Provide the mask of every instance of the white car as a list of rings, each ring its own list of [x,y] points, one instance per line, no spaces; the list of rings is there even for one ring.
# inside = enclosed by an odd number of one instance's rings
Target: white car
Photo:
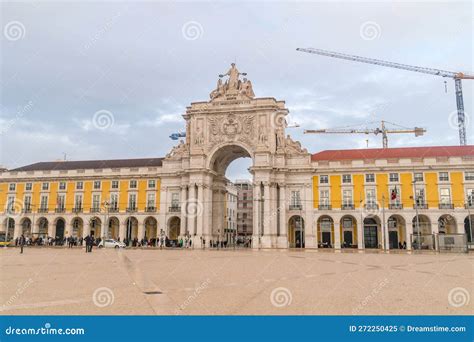
[[[107,248],[125,248],[126,246],[123,242],[117,241],[113,239],[107,239],[103,240],[99,243],[98,248],[103,248],[104,246]]]

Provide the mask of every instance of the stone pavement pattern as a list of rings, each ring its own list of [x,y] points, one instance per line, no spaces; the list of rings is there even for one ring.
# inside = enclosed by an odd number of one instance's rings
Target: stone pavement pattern
[[[216,315],[293,314],[297,315],[406,314],[473,314],[473,254],[419,254],[335,253],[326,251],[264,250],[227,250],[223,251],[181,250],[95,250],[90,254],[84,253],[84,249],[46,248],[27,248],[21,256],[18,249],[4,247],[0,252],[0,314],[29,315],[64,315],[115,315],[193,314]]]

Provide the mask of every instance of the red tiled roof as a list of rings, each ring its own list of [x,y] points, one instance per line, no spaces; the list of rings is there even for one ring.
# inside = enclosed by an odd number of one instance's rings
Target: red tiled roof
[[[140,167],[153,167],[162,166],[162,162],[163,158],[143,158],[139,159],[128,159],[106,160],[71,161],[40,162],[9,170],[12,171],[42,171],[63,170],[88,169],[122,168],[123,167],[127,168]]]
[[[367,159],[380,159],[413,158],[440,157],[451,157],[474,156],[474,145],[468,145],[466,146],[443,146],[421,147],[388,148],[386,149],[381,148],[373,149],[359,149],[337,150],[326,150],[312,155],[312,161],[325,161],[344,160]]]

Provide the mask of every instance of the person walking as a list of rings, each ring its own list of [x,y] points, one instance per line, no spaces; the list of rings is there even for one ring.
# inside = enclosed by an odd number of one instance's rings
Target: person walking
[[[20,237],[18,242],[20,246],[20,254],[23,254],[23,250],[25,243],[25,238],[23,234],[22,233],[21,237]]]

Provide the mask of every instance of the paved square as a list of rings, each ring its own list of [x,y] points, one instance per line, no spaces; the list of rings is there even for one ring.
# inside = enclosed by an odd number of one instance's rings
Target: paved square
[[[266,250],[257,251],[249,250],[95,250],[86,254],[83,249],[47,248],[26,248],[24,254],[19,254],[19,249],[5,248],[0,250],[1,269],[0,314],[66,314],[123,314],[128,315],[181,314],[230,315],[245,314],[350,314],[473,314],[473,256],[464,254],[420,254],[333,253],[328,251]]]

